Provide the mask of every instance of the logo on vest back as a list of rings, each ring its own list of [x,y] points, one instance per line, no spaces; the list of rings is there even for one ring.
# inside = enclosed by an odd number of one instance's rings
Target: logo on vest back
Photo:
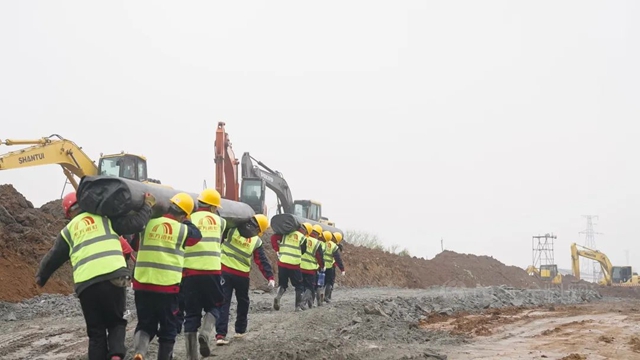
[[[220,228],[219,227],[213,216],[207,215],[198,221],[197,227],[202,231],[216,231]]]
[[[240,240],[236,241],[236,244],[241,247],[244,248],[250,248],[252,242],[252,238],[244,238],[244,241]]]
[[[172,236],[173,232],[173,228],[169,222],[165,222],[154,226],[151,230],[147,235],[149,239],[153,240],[168,241],[174,241]]]
[[[331,241],[330,243],[329,241],[326,245],[328,249],[331,249],[332,245]]]
[[[90,233],[98,230],[98,226],[95,224],[95,220],[90,216],[85,216],[79,221],[74,225],[73,232],[74,237]]]

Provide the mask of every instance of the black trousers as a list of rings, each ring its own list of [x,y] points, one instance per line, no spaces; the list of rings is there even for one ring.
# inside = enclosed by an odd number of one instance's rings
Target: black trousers
[[[235,325],[235,333],[246,333],[248,322],[248,314],[250,301],[249,296],[249,292],[250,278],[235,275],[223,272],[221,285],[223,290],[224,302],[220,310],[220,315],[216,320],[216,330],[217,336],[226,337],[228,330],[229,316],[231,299],[234,291],[237,303],[237,309]]]
[[[184,327],[185,332],[197,332],[201,325],[202,312],[211,313],[217,318],[219,317],[219,311],[224,303],[224,298],[221,285],[221,275],[196,275],[192,276],[184,277],[182,282],[181,289],[183,289],[185,310]]]
[[[177,316],[179,309],[178,298],[178,294],[159,293],[144,291],[135,291],[135,302],[138,319],[135,332],[142,330],[149,334],[151,340],[157,335],[159,343],[167,343],[174,344],[178,329],[178,321]]]
[[[124,357],[126,353],[125,340],[127,321],[123,316],[126,309],[126,288],[117,286],[108,281],[102,281],[86,288],[80,293],[79,298],[87,329],[87,334],[89,338],[89,343],[88,356],[89,360],[104,360],[114,356]]]
[[[316,277],[317,275],[315,270],[313,274],[309,274],[302,272],[303,285],[304,289],[304,290],[308,290],[315,291],[316,281]]]
[[[179,309],[177,315],[176,313],[177,330],[177,334],[181,333],[185,318],[186,305],[185,302],[185,291],[183,286],[181,286],[180,289],[178,296],[178,301]]]
[[[303,291],[304,287],[302,281],[302,274],[300,269],[291,269],[280,266],[278,268],[278,282],[279,282],[278,286],[286,290],[288,287],[289,280],[292,286],[298,291]]]
[[[329,287],[329,286],[333,287],[335,280],[336,274],[335,267],[332,267],[328,269],[325,269],[325,287]]]

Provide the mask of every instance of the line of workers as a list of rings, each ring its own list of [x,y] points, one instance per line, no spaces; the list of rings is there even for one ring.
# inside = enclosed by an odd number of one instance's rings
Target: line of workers
[[[76,294],[80,301],[89,340],[88,360],[123,360],[126,354],[125,340],[127,321],[124,317],[126,309],[126,287],[133,287],[138,321],[134,334],[134,360],[146,360],[150,341],[158,337],[158,360],[171,360],[176,338],[183,328],[188,360],[211,356],[211,338],[214,332],[216,345],[226,345],[231,298],[234,293],[238,304],[236,316],[234,337],[245,336],[248,323],[250,272],[252,258],[271,287],[275,287],[273,271],[264,251],[260,237],[269,226],[268,217],[259,213],[243,224],[228,224],[216,211],[221,208],[221,195],[215,189],[206,189],[198,196],[196,205],[190,194],[178,193],[172,198],[166,214],[157,218],[150,218],[156,201],[152,194],[146,193],[143,208],[122,217],[109,218],[86,212],[79,207],[75,192],[63,197],[62,207],[69,223],[62,229],[53,246],[41,261],[35,281],[38,286],[43,287],[55,271],[67,261],[71,263]],[[279,287],[274,302],[274,309],[280,310],[280,301],[289,283],[296,289],[295,311],[311,308],[315,299],[318,306],[330,301],[335,277],[334,263],[345,274],[341,256],[341,234],[325,231],[318,225],[304,224],[290,234],[272,236],[271,242],[278,255]],[[136,260],[132,277],[126,262],[129,258]],[[124,238],[125,234],[136,234],[130,243]],[[134,249],[138,255],[133,258]]]

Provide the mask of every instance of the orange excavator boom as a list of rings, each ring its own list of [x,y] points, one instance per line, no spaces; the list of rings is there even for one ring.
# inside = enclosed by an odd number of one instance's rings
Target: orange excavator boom
[[[235,156],[233,151],[231,142],[226,131],[224,122],[219,122],[217,128],[215,142],[215,157],[214,161],[216,166],[215,170],[216,174],[215,188],[220,193],[223,198],[235,201],[239,201],[239,190],[238,169],[239,161]]]

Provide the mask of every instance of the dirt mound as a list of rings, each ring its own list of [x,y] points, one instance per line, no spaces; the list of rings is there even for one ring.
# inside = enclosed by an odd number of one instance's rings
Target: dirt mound
[[[11,185],[0,185],[0,281],[3,285],[0,291],[0,300],[11,301],[17,301],[43,293],[60,293],[67,294],[73,292],[73,285],[70,265],[64,264],[42,290],[35,285],[35,276],[40,260],[50,249],[58,233],[65,224],[64,217],[60,208],[60,201],[49,202],[39,209],[26,199]]]
[[[413,257],[403,257],[383,251],[345,244],[344,250],[341,254],[346,268],[346,276],[337,275],[337,285],[351,287],[382,286],[417,288],[425,288],[431,286],[466,287],[506,285],[522,288],[539,288],[545,286],[540,280],[528,275],[524,269],[513,266],[508,266],[491,257],[456,253],[451,251],[445,251],[430,260]],[[277,274],[277,258],[272,248],[269,240],[271,233],[263,235],[265,250]],[[266,281],[255,266],[251,275],[254,286],[262,288]]]

